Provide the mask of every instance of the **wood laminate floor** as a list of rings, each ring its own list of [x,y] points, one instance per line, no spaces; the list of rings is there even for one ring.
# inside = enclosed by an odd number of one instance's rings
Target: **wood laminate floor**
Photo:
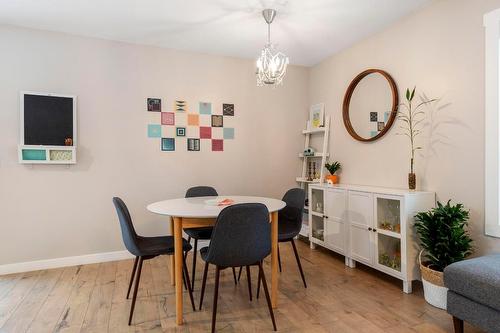
[[[210,269],[203,311],[192,312],[186,293],[184,305],[185,325],[175,326],[174,288],[170,285],[169,260],[165,255],[145,262],[132,326],[127,326],[130,303],[125,297],[133,261],[127,260],[0,276],[0,332],[210,332],[214,274],[214,269]],[[303,287],[290,244],[280,244],[283,270],[280,276],[279,307],[275,312],[279,332],[365,332],[376,333],[453,332],[451,317],[447,313],[424,303],[421,284],[414,284],[414,293],[410,295],[403,294],[400,281],[362,266],[352,270],[344,265],[343,258],[325,250],[310,250],[308,245],[300,240],[297,244],[308,284],[307,290]],[[246,275],[242,274],[239,286],[235,286],[231,271],[225,269],[222,273],[217,324],[217,332],[272,332],[272,326],[263,295],[257,300],[249,302]],[[194,294],[196,305],[199,301],[203,263],[199,260]],[[254,296],[258,269],[252,268],[252,277]],[[466,324],[466,333],[476,333],[480,331]],[[269,262],[264,266],[270,279]],[[190,267],[191,254],[187,262]]]

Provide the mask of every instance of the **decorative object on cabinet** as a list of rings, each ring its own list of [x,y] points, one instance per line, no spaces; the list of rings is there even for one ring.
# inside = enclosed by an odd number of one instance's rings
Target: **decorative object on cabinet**
[[[422,107],[437,100],[436,99],[422,100],[415,108],[413,105],[413,99],[415,96],[416,87],[415,86],[411,92],[407,87],[405,96],[406,102],[401,104],[396,118],[401,121],[401,126],[402,132],[398,133],[398,134],[407,136],[410,141],[410,171],[408,177],[408,187],[413,190],[416,189],[416,175],[414,171],[414,160],[416,151],[422,149],[422,147],[416,145],[415,139],[421,132],[421,125],[425,117],[425,112],[420,110]]]
[[[447,289],[444,285],[443,274],[444,269],[452,263],[466,259],[472,252],[472,240],[467,229],[469,217],[469,211],[465,209],[462,204],[451,205],[450,200],[444,205],[437,201],[437,207],[425,212],[418,213],[415,217],[415,227],[422,250],[419,257],[424,255],[425,261],[420,263],[425,298],[428,303],[442,309],[446,309],[447,299]]]
[[[150,112],[161,112],[161,99],[159,98],[147,98],[147,111]]]
[[[339,176],[334,174],[341,169],[341,164],[337,161],[334,162],[325,164],[325,168],[329,171],[330,175],[328,175],[325,177],[327,181],[327,183],[332,184],[337,184],[339,181]]]
[[[76,96],[48,93],[20,91],[20,143],[18,147],[18,157],[19,163],[28,164],[76,164],[77,129],[76,118]]]
[[[303,156],[306,157],[311,157],[315,155],[315,152],[313,148],[309,147],[305,149],[304,148]]]
[[[357,75],[350,84],[345,94],[343,104],[343,120],[347,131],[354,139],[365,142],[369,142],[377,140],[386,134],[394,123],[398,109],[399,99],[397,87],[393,78],[385,71],[378,69],[368,69]],[[379,121],[388,110],[391,110],[389,118],[385,123]]]
[[[307,196],[308,190],[308,185],[315,183],[322,183],[324,175],[324,170],[321,166],[319,169],[319,173],[315,178],[310,170],[312,167],[309,162],[313,159],[318,161],[322,159],[319,165],[323,166],[329,156],[328,150],[330,118],[328,116],[324,116],[324,127],[312,128],[310,119],[306,123],[306,129],[301,132],[305,137],[303,152],[298,154],[299,158],[303,158],[302,171],[301,176],[296,178],[296,180],[299,184],[300,188],[304,189]],[[309,237],[309,222],[308,215],[309,204],[308,206],[309,199],[306,197],[303,218],[303,223],[300,235],[304,237]],[[317,135],[323,135],[322,140],[322,145],[321,150],[317,150],[310,146],[311,141],[311,137]],[[314,155],[310,156],[303,153],[309,149],[314,149]],[[316,105],[322,105],[324,111],[324,104],[321,103]]]
[[[310,109],[310,123],[313,129],[323,127],[324,125],[324,103],[320,103],[318,104],[312,105]]]
[[[395,277],[403,281],[403,292],[411,293],[411,282],[419,277],[419,272],[417,262],[417,247],[414,240],[415,236],[412,218],[417,212],[433,208],[435,204],[435,194],[431,192],[414,191],[357,185],[340,184],[336,185],[314,184],[309,186],[309,207],[308,218],[309,238],[312,249],[318,245],[344,255],[346,264],[351,267],[355,267],[356,262],[369,266]]]

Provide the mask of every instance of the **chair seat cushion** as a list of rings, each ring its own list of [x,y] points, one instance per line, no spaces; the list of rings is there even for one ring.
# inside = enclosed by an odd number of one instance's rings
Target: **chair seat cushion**
[[[281,242],[290,240],[297,236],[300,231],[297,227],[295,223],[292,223],[286,220],[280,220],[278,224],[278,241],[282,241]]]
[[[496,310],[500,310],[500,254],[495,254],[457,262],[446,267],[444,274],[444,278],[445,286],[456,293],[466,297],[481,304],[486,305]]]
[[[174,255],[174,240],[173,236],[144,237],[139,236],[138,243],[140,251],[140,256],[146,256],[169,255]],[[183,239],[183,251],[190,251],[193,247],[186,241],[188,240]]]
[[[189,236],[194,239],[208,240],[211,239],[211,235],[213,230],[213,227],[204,227],[202,228],[194,228],[184,229],[184,232]]]

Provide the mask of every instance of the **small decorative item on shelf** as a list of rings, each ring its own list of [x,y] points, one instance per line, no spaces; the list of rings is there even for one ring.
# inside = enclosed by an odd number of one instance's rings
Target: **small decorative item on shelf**
[[[325,176],[327,183],[332,184],[337,184],[339,181],[339,176],[334,174],[341,169],[341,164],[337,161],[336,161],[332,163],[327,163],[325,164],[325,168],[329,171],[330,175]]]
[[[323,206],[321,202],[317,202],[316,205],[316,207],[315,212],[319,213],[323,213]]]
[[[399,105],[400,107],[396,118],[401,121],[401,126],[402,132],[398,133],[400,135],[404,135],[408,137],[410,141],[410,172],[408,175],[408,186],[410,190],[416,190],[416,175],[414,171],[414,160],[416,151],[422,149],[422,147],[416,145],[415,138],[422,132],[421,127],[422,123],[425,118],[425,112],[421,110],[422,107],[437,100],[435,99],[422,99],[418,105],[414,107],[413,100],[415,95],[416,87],[414,87],[412,91],[406,88],[406,102]]]
[[[69,137],[67,138],[65,138],[65,146],[73,146],[73,139]]]
[[[469,217],[469,211],[465,209],[462,204],[451,205],[450,200],[444,205],[437,201],[437,207],[427,212],[420,212],[415,217],[415,228],[422,248],[419,257],[425,300],[430,304],[442,309],[446,309],[447,303],[447,289],[444,285],[443,274],[445,267],[455,262],[466,259],[473,251],[472,240],[467,229]],[[422,263],[422,255],[424,255],[424,260]]]
[[[303,152],[303,156],[314,156],[315,154],[315,152],[313,148],[310,147],[306,149]]]
[[[313,179],[318,179],[319,177],[319,175],[316,168],[316,162],[313,162]]]
[[[379,263],[382,265],[386,266],[395,270],[400,271],[401,269],[401,255],[398,253],[396,253],[391,256],[386,253],[383,253],[379,255]]]
[[[312,162],[309,162],[308,165],[308,176],[307,181],[312,181],[313,179],[312,166]]]
[[[381,229],[391,231],[395,231],[395,230],[394,226],[390,223],[386,221],[386,222],[381,223],[380,226]]]

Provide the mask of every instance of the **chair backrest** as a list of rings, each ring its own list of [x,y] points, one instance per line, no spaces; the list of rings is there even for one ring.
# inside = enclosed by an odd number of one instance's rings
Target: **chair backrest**
[[[120,224],[122,236],[123,241],[127,250],[136,256],[140,256],[140,250],[138,246],[138,239],[139,237],[135,231],[132,220],[131,216],[127,207],[121,198],[117,197],[113,197],[113,203],[116,209]]]
[[[232,205],[222,210],[217,219],[213,232],[206,259],[209,263],[223,267],[234,267],[250,265],[257,263],[269,255],[271,251],[271,230],[269,212],[265,205],[258,203],[245,203]]]
[[[294,188],[287,191],[284,195],[282,200],[287,204],[278,214],[280,223],[288,223],[293,225],[298,233],[300,231],[302,224],[302,218],[303,210],[305,202],[305,191],[300,188]]]
[[[195,186],[197,187],[192,187],[187,190],[185,196],[186,198],[195,197],[214,196],[218,196],[218,194],[216,190],[212,187],[208,186]]]

